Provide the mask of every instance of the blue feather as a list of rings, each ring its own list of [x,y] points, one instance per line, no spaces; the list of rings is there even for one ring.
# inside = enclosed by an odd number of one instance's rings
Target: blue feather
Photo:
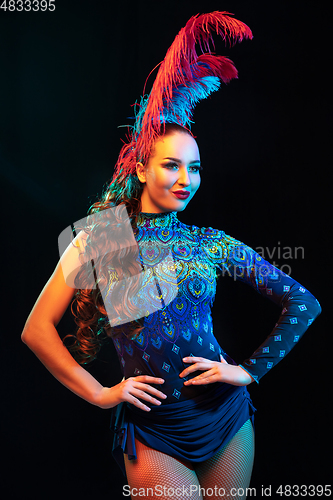
[[[180,85],[176,88],[173,89],[173,95],[171,104],[164,100],[163,113],[161,116],[161,123],[165,122],[172,123],[178,123],[186,127],[193,123],[192,118],[193,112],[196,105],[199,101],[208,97],[213,92],[217,91],[220,87],[221,82],[219,78],[215,76],[208,76],[194,80],[193,80],[187,85]],[[141,96],[140,104],[135,104],[135,118],[134,133],[135,135],[140,133],[142,125],[142,120],[146,110],[150,95]]]

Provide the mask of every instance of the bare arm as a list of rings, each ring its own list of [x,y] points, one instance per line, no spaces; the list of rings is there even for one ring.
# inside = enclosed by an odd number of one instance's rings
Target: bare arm
[[[146,394],[145,391],[160,397],[162,393],[153,387],[144,383],[162,383],[160,379],[147,376],[136,377],[125,380],[111,388],[104,388],[97,380],[75,361],[62,342],[56,328],[67,308],[72,300],[75,290],[66,284],[62,269],[62,261],[60,260],[53,273],[37,300],[27,320],[21,337],[23,342],[26,343],[48,370],[67,388],[90,403],[105,408],[110,408],[125,400],[143,409],[149,409],[134,396],[144,399],[154,404],[161,404],[158,400]],[[62,257],[72,262],[74,268],[79,266],[79,251],[70,245]],[[81,232],[75,240],[80,237]]]
[[[63,344],[57,332],[56,328],[72,299],[75,290],[66,284],[62,269],[62,261],[60,260],[54,272],[45,286],[37,300],[27,320],[21,336],[23,340],[52,374],[64,385],[76,394],[92,404],[97,404],[97,396],[102,388],[101,384],[76,362]],[[73,262],[78,258],[78,249],[68,247],[65,253],[67,258],[71,258]]]

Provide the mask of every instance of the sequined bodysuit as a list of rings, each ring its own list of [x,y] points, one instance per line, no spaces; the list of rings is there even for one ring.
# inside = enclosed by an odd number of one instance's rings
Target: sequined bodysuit
[[[271,265],[252,249],[219,230],[186,225],[178,220],[176,212],[160,214],[140,213],[135,237],[140,249],[142,261],[149,271],[144,285],[146,289],[146,301],[158,303],[162,293],[165,299],[165,305],[157,305],[155,311],[144,318],[144,327],[139,336],[132,341],[123,334],[113,340],[125,378],[141,375],[149,375],[163,378],[165,382],[161,388],[168,397],[159,407],[151,405],[151,412],[144,412],[131,404],[119,405],[113,416],[112,426],[116,434],[114,450],[118,449],[125,453],[131,458],[135,458],[134,435],[146,444],[178,458],[199,461],[209,458],[235,434],[240,427],[255,411],[246,388],[233,386],[223,383],[208,384],[204,386],[185,386],[179,374],[187,365],[181,359],[186,356],[198,356],[219,362],[221,353],[229,363],[234,363],[223,350],[214,336],[211,312],[216,290],[216,280],[218,275],[228,276],[244,282],[281,307],[281,314],[271,333],[260,347],[240,365],[258,382],[269,371],[288,354],[322,309],[311,293],[290,277]],[[161,260],[162,249],[168,249],[173,261],[165,259],[166,265],[156,267],[157,259]],[[193,449],[193,441],[200,443]]]
[[[214,337],[211,310],[215,296],[217,273],[243,281],[251,286],[262,295],[279,305],[282,309],[280,318],[266,341],[245,361],[241,365],[257,382],[264,375],[287,354],[319,313],[320,309],[318,301],[301,285],[264,260],[261,256],[249,247],[218,230],[186,225],[179,221],[176,212],[160,214],[139,214],[137,239],[143,259],[153,269],[156,262],[155,247],[171,249],[176,272],[171,275],[169,266],[160,267],[155,274],[160,285],[168,290],[173,289],[176,276],[178,292],[173,300],[166,306],[159,309],[144,319],[144,328],[137,339],[131,341],[124,335],[114,341],[125,378],[145,374],[165,378],[166,384],[163,389],[169,397],[168,402],[189,398],[193,388],[185,388],[178,374],[187,366],[181,361],[184,356],[199,356],[218,361],[220,353],[225,354]],[[146,287],[154,291],[149,300],[156,300],[156,287]]]

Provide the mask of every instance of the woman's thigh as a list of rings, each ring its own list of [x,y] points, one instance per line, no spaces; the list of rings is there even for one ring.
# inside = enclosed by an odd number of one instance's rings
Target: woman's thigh
[[[124,455],[126,469],[127,481],[133,498],[140,498],[140,492],[142,498],[154,500],[158,498],[161,500],[173,498],[181,500],[202,500],[203,498],[200,493],[199,482],[195,471],[191,464],[186,462],[180,461],[168,455],[148,447],[135,438],[135,443],[137,455],[137,460],[128,460],[127,455]]]
[[[254,456],[254,432],[251,420],[247,420],[241,428],[229,442],[215,455],[209,459],[196,465],[195,470],[202,489],[203,498],[213,500],[223,498],[231,498],[234,500],[241,500],[246,498],[246,491],[249,486],[252,472]]]

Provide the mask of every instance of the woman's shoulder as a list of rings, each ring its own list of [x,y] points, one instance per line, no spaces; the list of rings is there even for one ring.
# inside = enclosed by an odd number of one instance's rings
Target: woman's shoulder
[[[85,250],[87,237],[87,233],[82,229],[71,241],[67,242],[68,243],[65,249],[61,254],[59,264],[62,270],[63,275],[66,283],[69,287],[76,288],[74,281],[76,276],[78,272],[81,268],[83,263],[87,261],[84,254]],[[60,249],[60,243],[59,246]]]
[[[188,225],[181,223],[185,229],[195,235],[202,240],[206,240],[207,242],[212,241],[216,243],[220,242],[226,245],[233,245],[237,246],[239,245],[243,245],[243,242],[226,233],[224,230],[211,227],[212,226],[206,227],[202,227],[194,225]]]
[[[194,224],[186,224],[180,221],[178,221],[181,229],[190,232],[195,235],[197,235],[204,238],[204,237],[208,238],[219,237],[223,236],[225,234],[224,231],[212,228],[213,227],[201,227]]]

